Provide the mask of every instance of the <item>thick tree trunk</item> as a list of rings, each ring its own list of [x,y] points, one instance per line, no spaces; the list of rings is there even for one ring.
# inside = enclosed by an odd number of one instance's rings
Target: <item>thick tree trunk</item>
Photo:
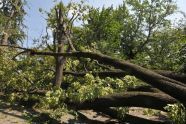
[[[157,89],[150,86],[138,86],[136,87],[129,87],[128,86],[127,91],[134,91],[139,92],[139,91],[143,92],[147,92],[160,93],[161,91]]]
[[[56,60],[56,64],[55,75],[55,79],[54,86],[60,87],[62,82],[63,74],[64,64],[65,62],[65,58],[61,57],[57,57]]]
[[[117,78],[123,77],[127,75],[127,72],[120,70],[117,70],[113,71],[109,71],[95,72],[91,72],[92,75],[102,77],[102,78],[109,77],[119,77]],[[85,76],[88,72],[76,72],[68,71],[64,71],[64,75],[72,75],[77,77],[81,77]]]
[[[159,70],[155,70],[155,72],[166,77],[168,77],[175,80],[179,81],[186,84],[186,74],[182,73],[179,73],[171,71]]]
[[[114,67],[125,71],[131,75],[133,75],[147,83],[157,88],[175,98],[181,102],[185,105],[186,105],[186,85],[180,82],[163,76],[152,71],[139,66],[128,62],[116,59],[114,59],[108,56],[101,54],[90,52],[78,52],[64,53],[56,54],[58,53],[42,52],[37,52],[31,51],[30,54],[33,55],[41,55],[60,56],[66,56],[81,57],[95,59],[102,63],[112,65],[110,66],[114,66]]]
[[[164,107],[168,104],[172,104],[177,102],[177,100],[165,94],[161,93],[157,93],[139,92],[124,92],[126,93],[121,93],[105,96],[91,100],[87,100],[81,103],[68,103],[68,105],[75,106],[77,110],[78,109],[96,109],[112,107],[141,107],[150,108],[154,109],[161,110],[165,111],[163,107]]]
[[[57,50],[56,50],[59,54],[64,52],[64,47],[65,41],[66,40],[65,37],[64,31],[65,33],[64,26],[64,18],[63,13],[61,8],[57,8],[55,9],[56,15],[56,19],[57,25],[56,30],[57,28],[56,32],[56,36],[57,40],[55,44],[57,44]],[[56,63],[55,74],[55,79],[54,86],[59,87],[60,87],[62,82],[63,76],[63,72],[65,60],[66,60],[65,57],[61,56],[55,56]]]

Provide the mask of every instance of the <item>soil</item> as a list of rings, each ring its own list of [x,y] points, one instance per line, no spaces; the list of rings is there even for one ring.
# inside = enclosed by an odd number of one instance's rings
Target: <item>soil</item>
[[[7,103],[0,101],[0,124],[28,124],[32,122],[29,122],[29,118],[27,117],[28,113],[33,114],[34,112],[34,111],[27,109],[21,106],[15,105],[13,106]],[[120,122],[116,119],[111,118],[108,116],[101,113],[98,113],[92,110],[82,110],[77,112],[81,115],[81,117],[80,119],[76,119],[76,117],[70,114],[67,114],[61,117],[61,123],[64,124],[92,124],[111,123],[116,124]],[[143,108],[139,108],[134,107],[130,108],[129,113],[131,115],[137,116],[143,118],[157,121],[161,121],[168,120],[167,115],[165,112],[156,112],[159,114],[150,115],[144,114],[144,110],[146,111],[148,111]],[[33,123],[36,124],[40,124],[39,122],[37,123]],[[25,114],[26,112],[27,114]],[[55,124],[55,122],[53,123]]]

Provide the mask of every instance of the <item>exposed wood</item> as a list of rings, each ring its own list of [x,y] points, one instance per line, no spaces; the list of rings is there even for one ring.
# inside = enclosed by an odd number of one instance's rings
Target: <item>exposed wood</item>
[[[44,55],[55,56],[78,57],[76,58],[82,57],[94,59],[98,60],[101,63],[107,64],[115,67],[116,68],[123,70],[127,72],[131,75],[133,75],[147,83],[157,88],[175,98],[185,105],[186,105],[186,85],[180,82],[166,77],[156,73],[152,71],[134,64],[126,61],[115,59],[111,57],[101,54],[90,52],[79,52],[61,53],[42,52],[38,52],[32,51],[29,53],[32,55]],[[177,92],[172,92],[175,91]]]

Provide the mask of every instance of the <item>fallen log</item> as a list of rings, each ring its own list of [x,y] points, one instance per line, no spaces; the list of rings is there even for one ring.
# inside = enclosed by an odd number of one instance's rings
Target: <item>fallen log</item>
[[[103,78],[108,77],[118,77],[118,78],[126,76],[128,74],[124,71],[120,70],[115,70],[117,71],[109,71],[95,72],[91,72],[91,74],[94,76],[98,76]],[[64,75],[72,75],[78,77],[83,77],[88,73],[90,73],[90,72],[76,72],[68,71],[64,71]]]
[[[138,86],[134,87],[129,87],[128,86],[127,91],[137,91],[135,92],[139,91],[144,92],[149,92],[160,93],[160,90],[157,89],[152,87],[153,86]]]
[[[152,71],[134,64],[129,62],[116,59],[114,59],[111,57],[101,54],[90,52],[78,52],[60,53],[44,52],[40,52],[30,51],[30,55],[42,55],[57,56],[76,57],[78,58],[82,57],[94,59],[98,60],[101,63],[107,64],[115,67],[116,68],[120,69],[125,71],[131,75],[133,75],[147,83],[157,88],[175,98],[185,105],[186,105],[186,85],[180,82],[166,77],[156,73]]]
[[[164,107],[168,104],[173,104],[179,101],[165,94],[161,93],[157,93],[139,92],[126,92],[124,93],[119,93],[111,95],[105,96],[91,100],[87,100],[81,103],[73,102],[67,102],[66,104],[70,106],[74,106],[77,109],[96,109],[114,107],[142,107],[155,109],[165,111],[163,107]]]
[[[171,71],[159,70],[155,70],[155,72],[166,77],[168,77],[175,80],[182,82],[182,83],[186,84],[186,74],[182,73],[175,72]]]
[[[183,83],[186,83],[186,74],[173,72],[172,71],[158,70],[152,70],[155,72],[163,76],[173,79],[177,81],[179,81]],[[92,75],[101,77],[102,78],[109,77],[113,77],[113,78],[115,77],[120,78],[126,76],[128,73],[126,71],[118,70],[114,70],[110,71],[105,71],[97,72],[99,71],[95,72],[91,72]],[[82,77],[86,75],[86,74],[90,72],[78,72],[68,71],[64,71],[64,75],[72,75],[78,77]]]

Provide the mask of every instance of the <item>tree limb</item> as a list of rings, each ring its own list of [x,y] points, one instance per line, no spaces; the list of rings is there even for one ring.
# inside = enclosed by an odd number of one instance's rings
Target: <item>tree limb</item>
[[[31,51],[30,54],[33,55],[42,55],[57,56],[76,57],[78,58],[83,57],[88,58],[95,59],[102,63],[107,64],[119,69],[124,70],[130,74],[131,75],[133,75],[147,83],[157,88],[175,98],[181,102],[185,105],[186,105],[186,85],[180,82],[163,76],[152,71],[142,67],[129,62],[116,59],[114,59],[111,57],[101,54],[90,52],[78,52],[60,53],[43,52],[39,52]]]
[[[186,83],[186,74],[173,72],[172,71],[158,70],[152,70],[155,72],[163,76],[173,79],[177,81],[179,81],[183,83]],[[110,71],[110,70],[108,71],[94,72],[90,73],[95,76],[104,77],[102,78],[107,77],[118,77],[118,78],[126,76],[128,73],[126,71],[118,70],[114,70]],[[76,72],[68,71],[64,71],[64,74],[67,75],[71,75],[79,77],[82,77],[86,75],[86,73],[89,73],[87,72]]]
[[[126,92],[124,93],[119,93],[111,95],[105,96],[91,100],[87,100],[81,103],[75,103],[71,102],[67,103],[68,105],[75,106],[77,110],[78,109],[96,109],[114,107],[142,107],[155,109],[165,111],[163,107],[164,107],[168,104],[172,104],[177,102],[177,100],[165,94],[161,93],[157,93],[139,92]]]

